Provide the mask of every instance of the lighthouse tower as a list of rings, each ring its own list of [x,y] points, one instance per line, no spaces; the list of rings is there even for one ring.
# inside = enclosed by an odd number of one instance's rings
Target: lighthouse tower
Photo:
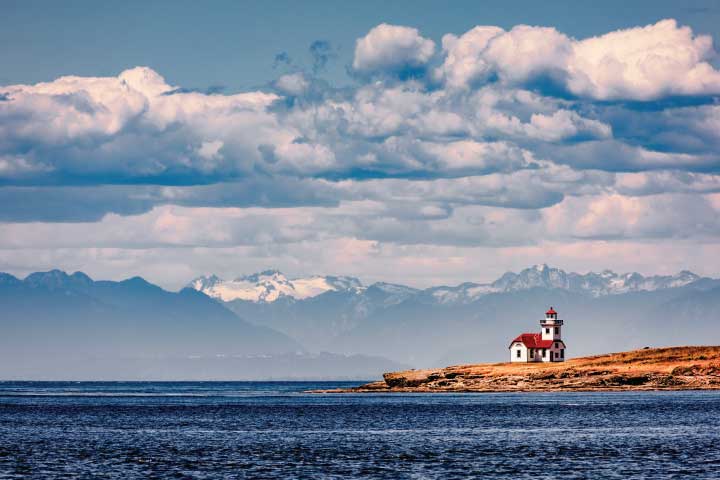
[[[558,319],[558,314],[552,306],[546,313],[544,319],[540,321],[541,329],[541,333],[524,333],[515,338],[510,344],[509,348],[511,357],[510,362],[561,362],[565,360],[565,346],[562,336],[563,320]]]
[[[542,340],[560,341],[562,338],[562,332],[563,320],[557,318],[558,314],[551,306],[550,308],[546,313],[545,319],[540,321],[541,328]]]

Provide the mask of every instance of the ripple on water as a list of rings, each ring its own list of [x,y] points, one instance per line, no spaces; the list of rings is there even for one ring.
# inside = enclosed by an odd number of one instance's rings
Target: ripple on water
[[[720,465],[720,392],[683,392],[438,395],[313,395],[301,393],[317,384],[268,383],[168,384],[72,384],[72,396],[67,385],[0,384],[0,477],[55,478],[65,476],[117,478],[147,477],[328,478],[462,478],[470,476],[489,478],[629,478],[716,478]]]

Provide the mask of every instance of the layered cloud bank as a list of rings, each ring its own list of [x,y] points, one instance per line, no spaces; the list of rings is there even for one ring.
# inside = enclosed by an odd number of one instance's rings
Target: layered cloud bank
[[[304,255],[309,261],[348,256],[348,245],[355,245],[363,261],[387,264],[380,252],[393,251],[401,263],[404,249],[430,248],[449,272],[456,256],[468,261],[481,250],[542,248],[531,261],[564,261],[547,257],[557,245],[578,246],[601,243],[608,253],[646,244],[646,255],[635,268],[651,272],[671,244],[715,252],[720,234],[720,77],[711,38],[669,20],[578,40],[552,28],[521,25],[508,29],[481,25],[461,34],[446,34],[439,43],[408,26],[380,24],[357,41],[349,71],[356,81],[353,88],[335,88],[309,71],[286,73],[259,90],[228,95],[204,93],[173,85],[149,67],[134,67],[114,77],[62,77],[44,84],[0,86],[0,222],[0,262],[17,271],[41,269],[44,265],[11,264],[19,250],[43,251],[51,261],[63,263],[62,249],[115,249],[134,259],[138,250],[169,248],[261,248],[262,258]],[[706,263],[698,257],[693,265],[667,265],[668,271]]]

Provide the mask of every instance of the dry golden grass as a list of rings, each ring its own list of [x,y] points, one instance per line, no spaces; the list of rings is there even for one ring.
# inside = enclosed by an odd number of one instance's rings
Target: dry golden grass
[[[720,362],[720,346],[694,346],[692,347],[676,347],[645,349],[570,359],[564,362],[552,363],[507,363],[461,365],[446,368],[450,370],[455,370],[481,373],[487,375],[503,375],[529,373],[539,370],[558,371],[573,369],[580,371],[587,370],[595,370],[600,367],[604,369],[619,371],[633,371],[637,372],[665,370],[669,371],[681,364],[690,363],[701,365]]]
[[[697,346],[646,349],[571,359],[565,362],[553,363],[505,363],[458,365],[440,369],[414,370],[386,373],[383,381],[371,383],[348,391],[362,392],[383,391],[421,391],[425,392],[460,391],[548,391],[571,390],[643,390],[666,389],[720,389],[720,346]]]

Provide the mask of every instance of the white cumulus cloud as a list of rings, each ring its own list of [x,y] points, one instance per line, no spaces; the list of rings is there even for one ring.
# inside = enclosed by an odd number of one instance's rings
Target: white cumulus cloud
[[[710,35],[695,35],[690,27],[680,26],[671,18],[652,25],[616,31],[599,36],[580,40],[573,39],[552,28],[521,25],[507,31],[494,27],[476,27],[459,37],[448,35],[443,38],[444,62],[435,72],[436,77],[444,80],[448,86],[466,88],[495,74],[507,84],[522,84],[544,76],[562,86],[575,95],[601,100],[627,99],[638,100],[650,100],[669,95],[691,95],[720,94],[720,72],[708,62],[715,54]]]
[[[433,55],[435,50],[435,45],[432,40],[422,37],[417,29],[411,27],[391,25],[383,23],[370,30],[367,35],[357,40],[352,68],[360,72],[393,71],[408,67],[412,68],[421,66],[427,63]]]

